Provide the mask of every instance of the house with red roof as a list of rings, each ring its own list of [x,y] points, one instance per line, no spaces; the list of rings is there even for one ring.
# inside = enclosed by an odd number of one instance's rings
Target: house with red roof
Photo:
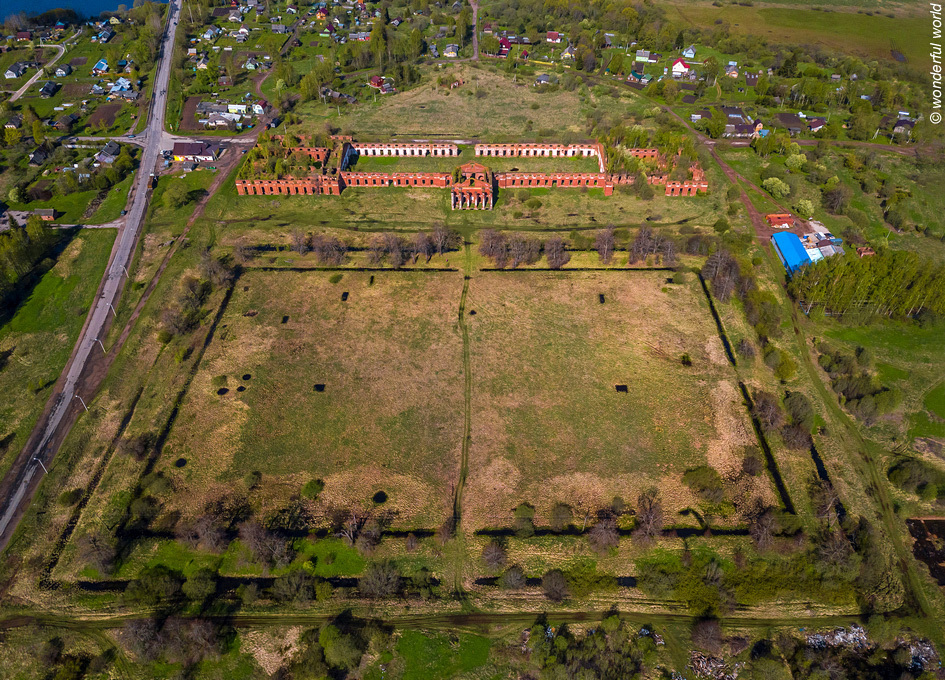
[[[555,31],[548,31],[546,35],[546,42],[552,43],[556,44],[561,43],[562,39],[559,33]]]
[[[690,73],[690,67],[682,58],[678,58],[672,63],[671,72],[674,78],[686,76]]]

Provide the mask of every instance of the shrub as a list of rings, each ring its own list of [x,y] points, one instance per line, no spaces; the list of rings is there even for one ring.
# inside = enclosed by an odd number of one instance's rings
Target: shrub
[[[554,505],[551,512],[550,525],[553,531],[559,532],[565,529],[573,520],[573,513],[571,507],[564,503],[559,502]]]
[[[301,492],[302,496],[313,500],[317,498],[324,488],[324,482],[320,479],[314,479],[306,483],[303,487]]]
[[[74,505],[81,499],[84,492],[83,488],[76,488],[62,492],[57,499],[59,504],[66,507]]]
[[[709,466],[700,466],[689,470],[683,476],[682,481],[703,499],[711,503],[721,503],[724,499],[724,489],[721,477],[715,469]]]

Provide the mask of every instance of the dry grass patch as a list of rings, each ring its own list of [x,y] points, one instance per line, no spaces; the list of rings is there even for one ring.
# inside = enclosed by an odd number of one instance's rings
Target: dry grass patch
[[[397,515],[396,523],[408,528],[438,526],[447,512],[459,465],[462,419],[462,346],[455,319],[462,283],[460,274],[377,273],[347,273],[335,284],[330,273],[250,272],[241,279],[189,391],[166,446],[161,464],[180,486],[173,504],[186,516],[200,511],[203,500],[243,479],[252,469],[262,471],[264,482],[260,497],[265,511],[285,502],[312,478],[325,479],[322,504],[336,507],[362,506],[380,489],[390,497],[385,507]],[[182,469],[173,465],[180,457],[188,461]]]
[[[723,474],[735,465],[726,449],[754,442],[747,415],[735,390],[733,370],[709,348],[708,338],[721,345],[697,283],[667,286],[664,272],[588,273],[535,273],[482,273],[472,281],[467,307],[477,311],[469,320],[472,343],[472,440],[467,487],[464,496],[464,525],[471,529],[511,525],[513,508],[525,500],[537,507],[536,522],[546,524],[553,503],[565,502],[580,510],[597,510],[619,495],[631,504],[646,487],[658,486],[671,524],[677,519],[671,514],[699,502],[680,479],[688,468],[712,463]],[[682,366],[681,354],[690,354],[693,366]],[[628,385],[627,393],[616,392],[615,385]]]

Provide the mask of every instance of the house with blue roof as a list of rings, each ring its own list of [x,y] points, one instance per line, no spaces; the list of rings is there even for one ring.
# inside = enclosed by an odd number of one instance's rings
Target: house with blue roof
[[[788,232],[780,232],[772,235],[771,239],[775,252],[789,274],[792,274],[802,267],[811,263],[811,259],[801,240],[796,234]]]

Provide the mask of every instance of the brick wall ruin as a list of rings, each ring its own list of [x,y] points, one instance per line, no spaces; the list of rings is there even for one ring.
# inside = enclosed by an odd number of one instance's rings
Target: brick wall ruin
[[[459,148],[453,143],[363,143],[340,137],[335,140],[342,142],[337,170],[325,168],[309,177],[277,179],[237,179],[236,186],[238,195],[338,195],[347,187],[378,187],[401,186],[451,189],[451,206],[455,209],[492,209],[496,190],[511,188],[577,188],[584,187],[603,188],[605,196],[611,196],[616,185],[633,183],[634,176],[604,172],[606,161],[603,146],[598,143],[570,144],[511,143],[507,144],[475,144],[476,157],[597,157],[601,171],[597,173],[541,172],[506,172],[492,173],[486,165],[470,162],[459,167],[460,183],[453,182],[453,174],[444,172],[359,172],[346,170],[349,155],[416,157],[437,156],[459,156]],[[666,196],[693,196],[709,190],[704,171],[695,163],[689,168],[692,179],[683,181],[669,180],[669,173],[654,173],[647,176],[648,184],[664,186]],[[333,150],[321,147],[298,146],[285,149],[286,155],[299,154],[326,164]],[[627,149],[636,158],[660,160],[659,152],[656,148]]]
[[[422,157],[427,156],[450,157],[459,155],[459,150],[456,144],[446,143],[373,143],[350,142],[352,146],[360,155],[371,156]]]

